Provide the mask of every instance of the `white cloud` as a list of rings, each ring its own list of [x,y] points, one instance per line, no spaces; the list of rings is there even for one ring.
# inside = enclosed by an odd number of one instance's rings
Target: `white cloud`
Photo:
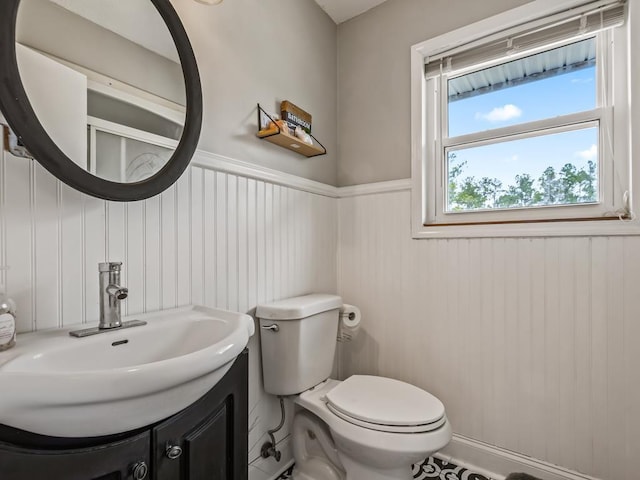
[[[503,122],[511,119],[520,117],[522,114],[522,110],[515,105],[511,104],[507,104],[502,107],[497,107],[492,110],[488,113],[476,113],[475,118],[485,120],[491,122]]]
[[[598,154],[598,149],[597,145],[593,144],[589,149],[582,151],[576,152],[575,155],[585,160],[593,160],[597,158]]]

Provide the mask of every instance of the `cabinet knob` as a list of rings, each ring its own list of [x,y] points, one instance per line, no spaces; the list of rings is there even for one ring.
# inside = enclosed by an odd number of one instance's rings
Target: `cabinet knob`
[[[180,446],[174,445],[167,445],[166,451],[165,451],[167,458],[171,459],[172,460],[179,458],[182,454],[182,449]]]
[[[141,461],[132,466],[132,475],[134,480],[143,480],[147,477],[148,471],[148,467],[146,463],[143,461]]]

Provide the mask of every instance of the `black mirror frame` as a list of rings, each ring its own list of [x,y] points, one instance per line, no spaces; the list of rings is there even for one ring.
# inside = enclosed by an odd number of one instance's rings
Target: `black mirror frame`
[[[16,51],[16,22],[20,0],[0,0],[0,108],[11,128],[36,160],[45,168],[64,183],[86,194],[103,199],[115,201],[138,201],[157,195],[177,181],[189,164],[198,144],[202,123],[202,95],[200,79],[195,56],[184,27],[169,0],[151,0],[168,27],[178,52],[185,83],[186,99],[186,114],[183,134],[176,149],[167,164],[156,174],[142,181],[133,183],[119,183],[106,180],[90,174],[66,156],[50,137],[39,121],[29,101],[19,74]]]

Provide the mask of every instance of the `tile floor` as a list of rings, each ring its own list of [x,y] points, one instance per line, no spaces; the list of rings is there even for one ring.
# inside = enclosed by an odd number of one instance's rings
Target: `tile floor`
[[[483,475],[471,471],[467,469],[456,465],[433,457],[428,457],[423,463],[413,465],[413,478],[417,480],[429,479],[444,480],[492,480]],[[290,479],[293,466],[278,478],[278,480]]]
[[[432,457],[428,457],[422,464],[417,464],[413,465],[413,478],[421,480],[424,479],[451,480],[492,480],[481,474],[472,471],[468,469],[440,459]]]

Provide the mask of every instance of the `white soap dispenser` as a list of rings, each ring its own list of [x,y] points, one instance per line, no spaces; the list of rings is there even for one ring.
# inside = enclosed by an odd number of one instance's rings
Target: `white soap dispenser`
[[[4,286],[0,284],[0,352],[9,349],[15,345],[16,341],[16,324],[15,320],[16,312],[16,307],[15,302],[8,297],[5,292]]]

